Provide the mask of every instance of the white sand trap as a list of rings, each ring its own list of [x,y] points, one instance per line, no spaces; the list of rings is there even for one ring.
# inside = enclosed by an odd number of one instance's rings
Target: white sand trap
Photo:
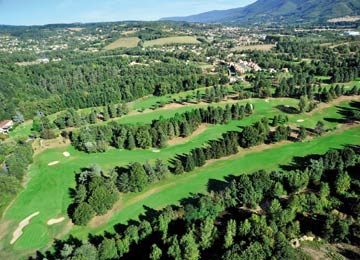
[[[16,230],[14,231],[12,240],[11,240],[10,244],[14,244],[20,237],[23,233],[22,229],[23,230],[27,225],[29,225],[32,218],[40,214],[40,212],[36,212],[21,221],[18,226]]]
[[[269,103],[271,101],[269,99],[265,99],[265,102]]]
[[[152,152],[157,153],[161,152],[159,151],[161,150],[155,149],[153,150],[152,151]]]
[[[70,153],[68,152],[63,152],[63,155],[66,157],[70,157]]]
[[[306,120],[300,119],[296,121],[299,123],[304,122]]]
[[[47,222],[47,226],[48,224],[49,226],[63,222],[65,219],[64,217],[60,217],[62,218],[57,218],[51,219]]]
[[[59,163],[59,161],[54,161],[52,162],[51,162],[47,165],[49,166],[53,166]]]

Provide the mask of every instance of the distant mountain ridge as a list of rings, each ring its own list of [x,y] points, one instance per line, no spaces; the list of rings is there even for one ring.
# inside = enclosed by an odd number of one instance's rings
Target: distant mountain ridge
[[[328,19],[346,16],[353,16],[360,15],[360,0],[259,0],[249,5],[244,7],[218,11],[213,11],[185,17],[170,17],[161,19],[161,20],[182,21],[190,22],[213,23],[239,24],[243,25],[261,23],[288,23],[321,22],[326,22]]]

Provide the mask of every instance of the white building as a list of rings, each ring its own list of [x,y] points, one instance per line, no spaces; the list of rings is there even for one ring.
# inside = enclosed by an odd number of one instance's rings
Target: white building
[[[12,128],[14,124],[12,120],[6,120],[1,122],[0,123],[0,133],[7,134],[8,134],[10,129]]]
[[[360,32],[356,31],[347,31],[343,33],[345,34],[343,35],[348,36],[360,36]]]

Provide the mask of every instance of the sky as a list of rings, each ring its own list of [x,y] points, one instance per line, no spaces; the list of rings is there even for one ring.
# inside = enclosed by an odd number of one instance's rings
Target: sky
[[[0,24],[13,25],[38,25],[55,23],[92,22],[118,21],[127,20],[157,20],[163,17],[176,16],[184,16],[214,10],[220,10],[244,6],[256,0],[0,0]]]

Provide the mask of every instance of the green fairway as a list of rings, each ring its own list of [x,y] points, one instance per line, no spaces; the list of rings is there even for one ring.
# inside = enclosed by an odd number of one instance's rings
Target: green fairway
[[[311,142],[297,143],[292,143],[259,152],[253,152],[239,158],[236,156],[227,160],[223,160],[217,161],[205,167],[197,169],[193,172],[178,176],[173,176],[163,182],[152,185],[140,194],[128,194],[123,197],[123,208],[118,212],[112,216],[108,223],[95,229],[75,227],[71,233],[84,239],[89,232],[99,233],[105,230],[113,231],[113,226],[118,223],[125,223],[131,219],[135,219],[145,211],[144,206],[152,208],[158,208],[166,205],[178,203],[179,200],[188,196],[192,193],[206,192],[208,180],[211,179],[223,180],[225,176],[232,175],[238,175],[244,173],[250,173],[260,169],[264,169],[271,170],[278,169],[280,165],[289,164],[294,156],[303,156],[311,154],[321,154],[332,148],[340,148],[346,144],[360,144],[360,128],[358,127],[339,134],[330,135],[318,138]],[[135,195],[140,197],[145,194],[144,198],[139,201],[134,200]],[[154,189],[159,192],[152,193]]]
[[[5,238],[1,240],[0,249],[4,254],[20,256],[32,250],[46,247],[54,237],[68,233],[71,227],[68,225],[67,208],[71,200],[68,189],[75,186],[74,173],[79,171],[81,167],[96,163],[106,170],[118,165],[124,165],[136,161],[142,162],[159,158],[166,160],[177,154],[189,152],[192,148],[197,147],[212,139],[219,138],[223,132],[240,130],[240,126],[249,125],[264,116],[271,117],[281,112],[275,107],[279,105],[297,106],[298,101],[294,99],[272,99],[268,102],[261,99],[239,102],[244,103],[249,102],[255,105],[255,114],[240,121],[233,121],[226,125],[210,125],[202,134],[192,137],[189,141],[161,149],[160,153],[156,153],[151,150],[136,150],[132,151],[111,149],[103,154],[87,154],[77,151],[71,146],[64,148],[50,149],[36,156],[34,164],[30,167],[29,174],[31,178],[26,188],[18,197],[6,213],[1,223],[11,223],[5,233]],[[165,180],[151,186],[140,194],[127,194],[121,197],[122,209],[112,216],[108,223],[95,229],[74,227],[70,233],[84,238],[88,232],[101,232],[105,230],[111,230],[113,225],[136,217],[144,211],[143,204],[156,208],[172,203],[176,203],[180,198],[188,196],[190,192],[206,192],[206,182],[212,178],[222,178],[227,175],[253,171],[261,168],[274,169],[281,163],[289,162],[291,156],[313,153],[321,153],[332,147],[339,147],[345,143],[360,144],[360,129],[356,128],[340,134],[326,136],[307,143],[294,143],[261,152],[253,152],[239,158],[215,162],[209,166],[181,176],[172,176]],[[168,117],[178,113],[193,109],[195,106],[185,106],[177,109],[167,110],[159,110],[147,113],[125,116],[118,121],[125,123],[135,122],[146,123],[161,116]],[[24,229],[24,233],[13,246],[8,245],[12,234],[21,220],[37,211],[41,213]],[[323,117],[342,118],[336,107],[331,107],[315,113],[303,123],[310,127]],[[46,222],[50,219],[55,218],[65,216],[67,220],[53,226],[47,226]],[[306,115],[289,115],[290,123],[294,123],[301,117],[306,117]],[[69,151],[71,155],[68,159],[61,154],[65,151]],[[59,164],[52,166],[47,165],[54,161],[59,161]],[[348,103],[341,103],[339,107],[349,107]],[[334,123],[329,123],[328,127],[334,126]],[[152,192],[154,188],[158,192]]]

